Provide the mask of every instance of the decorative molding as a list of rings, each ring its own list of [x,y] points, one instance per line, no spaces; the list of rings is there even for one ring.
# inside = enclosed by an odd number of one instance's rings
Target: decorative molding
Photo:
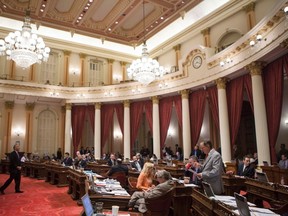
[[[5,101],[5,108],[8,109],[13,109],[14,107],[14,101]]]
[[[226,77],[222,77],[224,78],[220,78],[216,80],[217,88],[220,89],[226,89],[226,84],[228,80]]]
[[[35,107],[35,103],[26,103],[25,109],[27,110],[25,111],[33,111]]]

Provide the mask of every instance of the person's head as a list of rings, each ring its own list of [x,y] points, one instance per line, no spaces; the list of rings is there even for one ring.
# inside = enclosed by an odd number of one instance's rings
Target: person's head
[[[250,157],[247,155],[243,157],[243,162],[245,166],[249,166],[250,162]]]
[[[286,154],[282,154],[281,157],[282,160],[287,160],[287,155]]]
[[[69,153],[67,152],[63,155],[65,155],[65,158],[69,157]]]
[[[200,145],[201,150],[207,155],[213,147],[212,144],[212,142],[210,141],[203,141],[205,142],[201,142]]]
[[[166,181],[171,179],[171,176],[169,172],[165,170],[160,170],[156,172],[155,176],[158,182],[161,183],[166,182]]]
[[[17,143],[13,146],[13,150],[18,151],[20,150],[20,145],[21,144]]]
[[[189,157],[188,164],[189,162],[192,166],[195,162],[198,162],[198,160],[197,156],[193,155]]]
[[[148,175],[149,176],[153,176],[154,172],[154,164],[150,162],[146,162],[143,167],[142,172]]]
[[[281,149],[285,149],[286,147],[284,143],[283,142],[280,146]]]
[[[111,160],[115,160],[115,154],[110,154],[110,158]]]
[[[139,153],[136,154],[137,159],[140,159],[141,158],[141,154]]]
[[[258,158],[258,155],[256,151],[253,155],[253,158],[256,159]]]
[[[76,154],[77,158],[80,154],[80,151],[77,151]]]
[[[194,147],[194,150],[198,150],[199,149],[199,145],[197,143]]]
[[[137,161],[137,157],[135,156],[133,156],[132,159],[133,161]]]

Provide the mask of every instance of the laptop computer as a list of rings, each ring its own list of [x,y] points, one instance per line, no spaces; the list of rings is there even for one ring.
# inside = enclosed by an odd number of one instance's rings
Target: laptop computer
[[[211,197],[215,197],[215,195],[210,184],[206,182],[202,182],[203,187],[204,191],[204,193],[207,195],[205,196]]]
[[[247,201],[246,197],[243,196],[235,192],[234,191],[234,195],[236,202],[237,206],[240,216],[251,216],[250,210],[248,204],[247,205]]]
[[[81,199],[82,201],[83,206],[86,216],[93,216],[94,214],[94,212],[92,204],[89,196],[87,192]]]
[[[230,204],[233,201],[235,201],[235,198],[233,196],[221,195],[215,195],[213,190],[210,184],[206,182],[202,182],[203,187],[204,191],[205,194],[210,198],[215,198],[215,199],[225,203],[229,202]]]
[[[263,182],[269,183],[267,182],[269,182],[268,178],[265,172],[256,172],[258,181]]]

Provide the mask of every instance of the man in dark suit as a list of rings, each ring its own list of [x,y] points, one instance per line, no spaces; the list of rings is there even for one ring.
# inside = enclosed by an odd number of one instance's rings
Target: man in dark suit
[[[250,164],[250,157],[246,155],[246,156],[243,157],[243,163],[242,163],[239,165],[237,175],[242,176],[248,177],[250,178],[254,178],[255,174],[255,170],[254,166]]]
[[[21,159],[19,153],[20,148],[20,144],[15,144],[13,147],[14,151],[11,152],[9,156],[10,162],[9,170],[10,174],[10,176],[9,178],[0,189],[0,193],[5,195],[4,191],[10,184],[14,179],[15,185],[15,193],[22,193],[24,192],[20,190],[21,174]]]
[[[67,151],[64,155],[64,160],[63,158],[62,165],[64,163],[65,166],[72,166],[73,162],[72,158],[70,157],[68,152]]]
[[[126,175],[127,177],[128,173],[128,168],[127,166],[122,164],[122,161],[119,157],[117,160],[117,165],[112,166],[108,172],[107,171],[107,176],[110,176],[114,174],[115,173],[120,172],[124,172]]]
[[[135,171],[141,172],[142,169],[140,163],[138,161],[136,156],[133,156],[133,162],[131,162],[132,171],[133,170],[137,170]]]
[[[110,158],[107,162],[108,166],[112,166],[111,167],[115,165],[117,165],[117,163],[116,159],[115,154],[111,153],[113,154],[110,154]]]

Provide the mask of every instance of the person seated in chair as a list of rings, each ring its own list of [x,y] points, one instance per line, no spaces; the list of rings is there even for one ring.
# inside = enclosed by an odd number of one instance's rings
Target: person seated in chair
[[[136,188],[139,190],[148,190],[154,187],[156,186],[152,184],[153,182],[153,178],[155,174],[155,171],[154,164],[149,162],[146,162],[137,180],[137,183]]]
[[[66,166],[72,166],[73,162],[72,158],[70,157],[68,152],[67,151],[64,155],[64,159],[62,160],[62,164],[64,164]]]
[[[195,166],[195,162],[198,162],[198,160],[197,156],[193,155],[191,157],[190,155],[188,162],[185,166],[185,170],[184,175],[186,177],[190,177],[190,182],[188,183],[197,184],[201,184],[197,177],[197,173],[201,172],[200,171],[200,169]]]
[[[170,173],[165,170],[159,170],[155,175],[159,184],[153,188],[150,189],[145,191],[138,191],[134,192],[128,204],[128,207],[138,209],[139,212],[144,213],[148,210],[147,209],[145,203],[145,199],[157,198],[162,196],[169,192],[174,187],[174,183],[171,177]]]
[[[254,166],[250,164],[250,157],[247,155],[243,157],[243,163],[242,163],[239,165],[237,175],[242,176],[248,177],[250,178],[254,178],[255,176],[255,168]]]
[[[111,153],[110,156],[109,160],[107,162],[108,166],[113,167],[111,166],[117,165],[117,162],[115,154]]]
[[[117,161],[117,165],[112,166],[110,169],[109,171],[108,169],[107,176],[111,176],[115,173],[120,172],[124,172],[126,175],[127,177],[128,173],[128,168],[127,166],[122,164],[122,159],[118,158]]]

